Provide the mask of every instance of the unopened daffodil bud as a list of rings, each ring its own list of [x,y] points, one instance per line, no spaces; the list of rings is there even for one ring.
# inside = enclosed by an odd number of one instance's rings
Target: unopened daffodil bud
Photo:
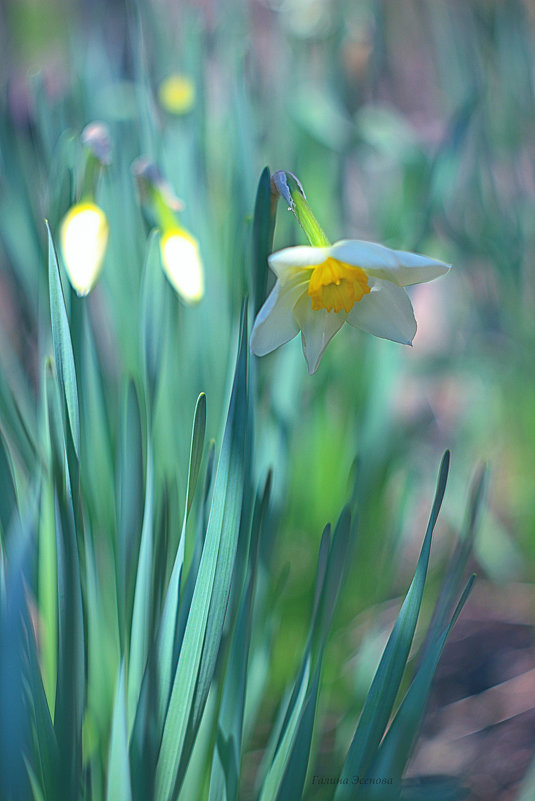
[[[204,279],[201,259],[197,241],[185,230],[177,226],[169,229],[162,234],[160,244],[162,263],[166,274],[169,280],[184,301],[189,304],[194,304],[202,299],[204,292]]]
[[[80,137],[84,150],[82,168],[78,194],[82,199],[71,207],[61,222],[60,233],[61,250],[66,270],[71,284],[79,296],[85,296],[92,290],[101,273],[108,242],[109,228],[106,216],[102,210],[94,201],[98,180],[102,167],[109,166],[111,159],[111,144],[107,126],[100,122],[92,122],[85,127]]]
[[[204,277],[202,261],[197,240],[179,223],[178,213],[185,206],[174,194],[170,186],[153,163],[142,157],[136,160],[133,166],[133,171],[137,181],[140,197],[160,231],[160,251],[163,268],[170,282],[184,302],[191,305],[200,301],[204,294]]]
[[[187,113],[192,109],[195,102],[195,87],[191,79],[184,75],[175,73],[170,75],[161,82],[158,91],[158,98],[161,106],[168,112],[175,115],[182,115]]]
[[[92,201],[85,201],[74,205],[65,216],[61,224],[60,235],[61,249],[65,266],[70,282],[79,296],[85,296],[91,291],[97,281],[102,269],[108,241],[109,228],[106,216],[102,210]]]

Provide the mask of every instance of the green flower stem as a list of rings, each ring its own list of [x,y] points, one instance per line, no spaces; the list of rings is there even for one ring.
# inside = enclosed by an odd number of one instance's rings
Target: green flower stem
[[[80,196],[82,200],[94,202],[98,180],[102,169],[111,163],[111,144],[107,127],[101,123],[90,123],[83,131],[81,137],[85,158],[81,183],[81,189]]]
[[[331,244],[318,222],[305,198],[298,188],[290,192],[294,205],[293,210],[298,221],[305,233],[311,245],[317,247],[329,247]]]
[[[87,152],[85,162],[80,188],[80,202],[95,202],[95,197],[97,184],[101,169],[101,164],[92,152]]]
[[[166,202],[160,190],[155,185],[152,188],[151,195],[153,209],[157,222],[158,226],[163,233],[176,228],[180,227],[176,215]]]
[[[272,182],[277,192],[286,200],[306,235],[311,246],[318,247],[330,247],[330,242],[324,232],[312,211],[306,199],[302,188],[295,176],[290,173],[283,171],[278,171],[272,175]]]

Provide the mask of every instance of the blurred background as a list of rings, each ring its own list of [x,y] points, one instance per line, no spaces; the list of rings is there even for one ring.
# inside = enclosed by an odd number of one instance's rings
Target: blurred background
[[[471,476],[479,463],[490,464],[490,482],[471,565],[478,575],[475,590],[445,650],[413,768],[414,774],[466,774],[472,800],[515,799],[535,744],[535,661],[533,649],[535,542],[535,148],[534,55],[535,5],[528,0],[498,1],[262,0],[216,2],[2,0],[0,7],[0,339],[3,380],[33,420],[42,369],[40,338],[48,308],[45,216],[54,232],[73,198],[79,135],[86,123],[102,119],[111,129],[113,160],[98,194],[110,222],[110,248],[102,278],[89,303],[102,369],[112,396],[124,371],[134,371],[139,333],[139,297],[146,232],[136,199],[130,164],[142,153],[154,160],[185,205],[183,221],[199,240],[206,271],[206,299],[189,315],[179,315],[178,330],[188,348],[176,357],[176,377],[165,387],[175,419],[163,413],[157,443],[164,466],[187,448],[191,410],[199,390],[207,392],[210,435],[222,420],[241,296],[251,288],[250,230],[258,177],[264,167],[294,171],[329,239],[360,238],[437,257],[454,265],[448,277],[411,291],[418,327],[413,349],[374,339],[346,326],[328,348],[318,374],[308,377],[298,338],[258,363],[257,474],[273,466],[277,527],[271,558],[274,576],[283,576],[272,596],[280,628],[272,646],[270,686],[276,698],[295,670],[305,640],[318,545],[325,522],[334,521],[357,480],[359,527],[353,568],[333,629],[324,674],[324,774],[338,738],[346,742],[417,559],[442,451],[452,450],[452,471],[434,546],[427,612],[462,520]],[[293,216],[279,202],[275,248],[305,242]],[[167,78],[185,78],[188,92],[165,91]],[[257,732],[250,750],[261,750],[264,731]],[[266,701],[266,731],[275,713]]]

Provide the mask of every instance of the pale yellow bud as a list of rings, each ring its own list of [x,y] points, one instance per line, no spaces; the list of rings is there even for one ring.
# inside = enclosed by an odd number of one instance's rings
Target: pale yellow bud
[[[103,211],[95,204],[91,202],[82,202],[73,206],[65,216],[62,222],[60,234],[61,248],[64,262],[70,282],[79,296],[86,295],[92,290],[101,272],[107,246],[109,229],[107,219]]]
[[[187,232],[177,227],[167,231],[161,238],[160,243],[162,261],[167,277],[184,301],[189,304],[194,304],[202,299],[204,292],[204,280],[203,269],[197,241]]]

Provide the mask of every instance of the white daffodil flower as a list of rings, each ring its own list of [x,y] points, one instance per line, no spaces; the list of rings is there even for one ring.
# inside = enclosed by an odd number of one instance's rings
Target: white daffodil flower
[[[404,287],[433,280],[449,271],[450,265],[432,258],[403,251],[393,250],[378,244],[359,240],[342,240],[331,246],[320,247],[304,246],[286,248],[269,256],[269,265],[277,277],[275,286],[257,315],[252,331],[250,343],[252,354],[263,356],[289,341],[301,331],[303,349],[310,375],[315,373],[328,344],[345,322],[376,336],[404,344],[411,344],[417,327],[411,302]]]

